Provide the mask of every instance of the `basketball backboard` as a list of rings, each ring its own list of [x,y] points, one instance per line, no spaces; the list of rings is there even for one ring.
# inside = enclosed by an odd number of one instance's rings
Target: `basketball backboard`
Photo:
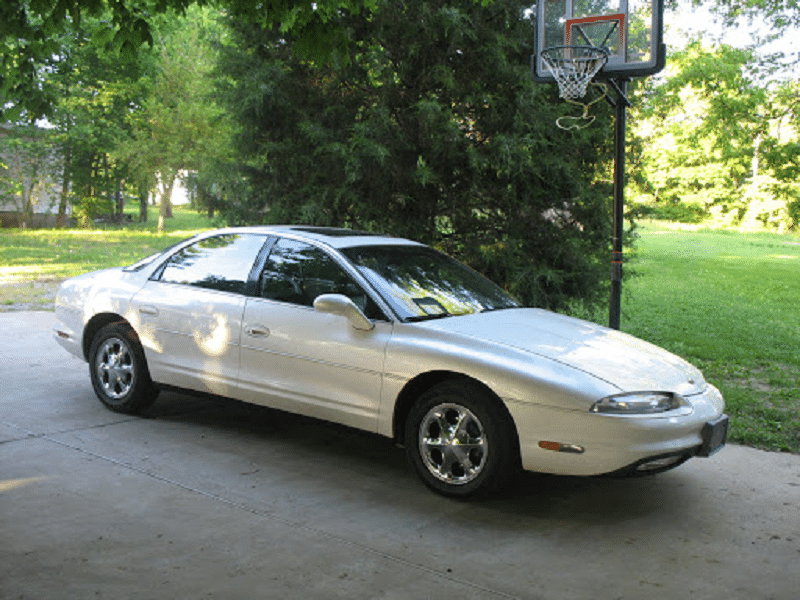
[[[534,81],[545,82],[555,81],[542,59],[540,54],[543,49],[561,46],[586,46],[602,48],[608,53],[608,59],[602,69],[596,74],[595,79],[625,78],[652,75],[663,69],[665,62],[665,46],[663,42],[663,0],[538,0],[535,36],[535,53],[532,58],[532,73]]]

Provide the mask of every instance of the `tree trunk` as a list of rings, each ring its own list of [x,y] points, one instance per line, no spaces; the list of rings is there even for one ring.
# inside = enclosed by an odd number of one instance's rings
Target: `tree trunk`
[[[116,219],[120,224],[124,222],[124,196],[122,193],[122,182],[118,177],[116,180],[115,201]]]
[[[172,210],[171,207],[171,201],[172,193],[176,176],[174,173],[170,173],[168,177],[168,181],[165,181],[161,193],[159,217],[157,231],[160,233],[164,232],[166,228],[166,219],[171,217]]]
[[[71,171],[72,149],[71,144],[68,144],[65,150],[64,159],[64,164],[62,176],[62,182],[56,226],[59,228],[63,228],[67,226],[67,217],[66,213],[69,193]]]
[[[139,221],[142,223],[146,223],[148,219],[148,206],[149,186],[143,182],[139,184],[139,191],[138,196],[140,204],[139,211]]]
[[[30,185],[28,189],[23,191],[23,207],[22,216],[20,224],[20,228],[25,228],[32,227],[33,223],[34,205],[34,192],[36,185],[36,177],[33,177]]]
[[[112,221],[116,219],[115,209],[114,198],[112,190],[109,172],[108,153],[103,153],[103,168],[104,190],[105,196],[111,208]]]
[[[204,185],[199,185],[197,193],[200,202],[200,206],[205,206],[207,209],[207,215],[209,219],[213,219],[215,214],[215,197],[212,192],[207,189]]]

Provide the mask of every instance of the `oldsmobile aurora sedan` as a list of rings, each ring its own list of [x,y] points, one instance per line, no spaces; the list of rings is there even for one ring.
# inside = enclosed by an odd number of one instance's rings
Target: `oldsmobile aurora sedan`
[[[63,282],[56,299],[55,339],[70,352],[88,362],[92,386],[99,399],[112,411],[138,413],[148,408],[163,387],[207,392],[344,424],[393,438],[405,447],[411,466],[430,489],[449,496],[485,495],[506,485],[519,467],[536,472],[575,475],[655,473],[672,468],[695,456],[708,457],[724,445],[728,421],[722,396],[694,367],[673,354],[623,333],[543,310],[526,308],[488,280],[449,257],[412,241],[333,228],[265,227],[223,229],[201,234],[130,266],[86,274]]]

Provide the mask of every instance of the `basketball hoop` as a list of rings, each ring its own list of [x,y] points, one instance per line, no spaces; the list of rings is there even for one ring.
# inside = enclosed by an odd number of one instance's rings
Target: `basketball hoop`
[[[606,49],[590,46],[557,46],[544,49],[540,52],[542,60],[559,85],[560,97],[569,100],[576,100],[584,96],[587,91],[588,84],[607,62],[609,54]]]
[[[586,95],[589,84],[606,63],[609,57],[608,51],[602,48],[590,46],[555,46],[541,50],[540,54],[543,62],[558,84],[561,98],[583,107],[583,113],[581,117],[561,117],[555,122],[561,129],[583,128],[594,122],[594,117],[588,115],[589,107],[604,97],[602,96],[588,103],[577,101]],[[570,123],[565,125],[562,121]]]

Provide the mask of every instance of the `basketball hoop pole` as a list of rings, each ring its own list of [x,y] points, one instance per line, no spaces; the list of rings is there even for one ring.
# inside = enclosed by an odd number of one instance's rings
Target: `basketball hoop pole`
[[[608,87],[616,92],[616,98],[613,103],[615,110],[615,151],[613,205],[612,253],[611,272],[611,290],[609,308],[609,328],[620,330],[623,249],[624,219],[625,156],[626,152],[626,115],[630,102],[626,95],[628,79],[607,80]]]
[[[558,83],[560,96],[566,100],[584,106],[584,115],[576,119],[591,122],[587,117],[589,104],[578,101],[585,96],[588,83],[603,83],[608,87],[603,96],[615,110],[615,139],[611,279],[609,309],[609,328],[620,329],[623,258],[625,165],[626,141],[626,110],[631,105],[627,97],[627,85],[631,78],[650,76],[662,71],[666,63],[666,46],[663,40],[663,24],[664,0],[604,0],[539,0],[536,5],[533,33],[535,51],[531,58],[531,76],[536,83]],[[555,124],[564,129],[580,128],[581,124],[571,119],[572,127],[563,126],[560,117]]]

